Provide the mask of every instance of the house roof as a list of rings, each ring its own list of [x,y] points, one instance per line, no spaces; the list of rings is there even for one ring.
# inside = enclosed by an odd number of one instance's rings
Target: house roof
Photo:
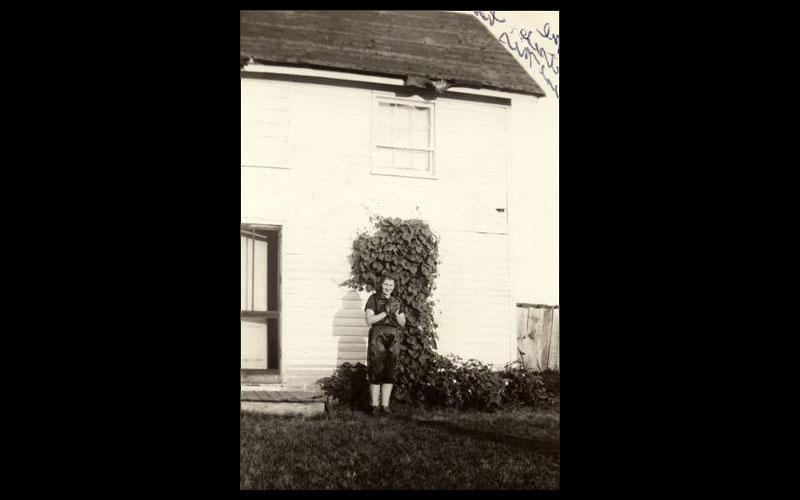
[[[410,76],[446,81],[452,85],[499,90],[539,96],[545,95],[539,86],[475,16],[439,11],[240,11],[240,62],[252,60],[257,63],[300,66],[406,78]]]

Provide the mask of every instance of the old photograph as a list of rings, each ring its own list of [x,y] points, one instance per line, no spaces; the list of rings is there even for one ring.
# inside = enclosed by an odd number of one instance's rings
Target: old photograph
[[[560,490],[559,134],[559,13],[555,11],[240,11],[241,149],[241,240],[240,481],[241,490],[420,490]]]

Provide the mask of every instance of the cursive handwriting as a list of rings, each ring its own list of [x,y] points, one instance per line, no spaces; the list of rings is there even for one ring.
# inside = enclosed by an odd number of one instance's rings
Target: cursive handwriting
[[[556,98],[560,98],[559,94],[558,85],[556,82],[555,85],[545,73],[544,65],[543,64],[540,68],[540,73],[544,78],[549,87],[554,91]]]
[[[533,32],[520,29],[519,33],[519,37],[527,42],[528,48],[534,52],[543,59],[548,68],[552,70],[555,74],[559,74],[559,67],[555,64],[557,55],[556,53],[548,52],[535,41],[531,42],[530,37]],[[536,61],[539,61],[538,57]]]
[[[531,70],[538,66],[539,73],[544,79],[547,85],[554,93],[556,98],[560,98],[558,86],[558,79],[560,71],[558,60],[560,53],[560,36],[553,32],[549,23],[545,23],[542,27],[535,30],[517,29],[512,27],[498,36],[499,42],[507,47],[523,60],[528,62],[528,66]],[[548,50],[547,45],[555,45],[555,52]],[[490,25],[494,24],[490,19],[481,15],[481,19],[488,20]],[[473,11],[477,14],[484,11]],[[538,39],[535,34],[539,35]]]
[[[535,52],[531,51],[529,47],[523,47],[520,50],[520,44],[516,41],[511,39],[508,32],[503,32],[499,38],[500,43],[505,45],[515,52],[524,60],[528,61],[530,68],[533,68],[533,61],[535,61],[537,65],[541,64]]]
[[[555,62],[555,60],[560,54],[560,37],[558,33],[551,33],[550,23],[545,23],[541,30],[537,29],[537,33],[546,40],[551,41],[555,44],[556,51],[555,55],[551,52],[545,53],[551,56],[549,60],[544,56],[549,69],[552,71],[554,78],[556,81],[560,72],[559,67]],[[549,87],[554,91],[557,98],[559,98],[558,81],[554,83],[551,79],[545,72],[545,68],[543,64],[540,68],[540,73],[544,78]],[[528,43],[531,43],[528,35]]]
[[[546,39],[552,40],[556,46],[556,53],[560,55],[560,38],[558,34],[551,34],[550,29],[550,23],[545,23],[542,30],[537,29],[537,33]]]
[[[501,19],[496,16],[496,11],[488,11],[488,15],[484,14],[485,11],[473,11],[475,15],[480,17],[483,21],[489,21],[489,26],[493,26],[495,22],[501,23],[505,23],[505,19]]]
[[[534,56],[540,67],[540,73],[549,87],[553,90],[557,98],[559,98],[558,84],[554,82],[560,72],[559,65],[555,62],[559,55],[556,53],[548,52],[545,48],[541,47],[537,42],[530,39],[532,32],[520,28],[519,33],[520,38],[526,41],[529,46],[524,49],[540,57]],[[544,64],[539,61],[544,59]]]

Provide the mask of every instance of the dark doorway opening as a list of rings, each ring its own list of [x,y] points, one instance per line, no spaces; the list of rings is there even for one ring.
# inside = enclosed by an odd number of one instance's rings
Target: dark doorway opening
[[[280,382],[281,355],[280,343],[280,252],[281,236],[280,227],[257,225],[242,225],[240,229],[241,251],[241,305],[240,312],[241,334],[241,381],[253,383],[271,383]]]

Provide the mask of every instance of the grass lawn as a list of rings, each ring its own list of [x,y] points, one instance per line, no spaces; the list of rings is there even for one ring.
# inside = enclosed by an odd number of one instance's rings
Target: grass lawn
[[[546,410],[518,409],[492,413],[452,412],[395,407],[392,417],[377,419],[362,413],[335,407],[327,414],[306,418],[243,413],[240,419],[240,489],[559,489],[560,440],[559,407]]]

